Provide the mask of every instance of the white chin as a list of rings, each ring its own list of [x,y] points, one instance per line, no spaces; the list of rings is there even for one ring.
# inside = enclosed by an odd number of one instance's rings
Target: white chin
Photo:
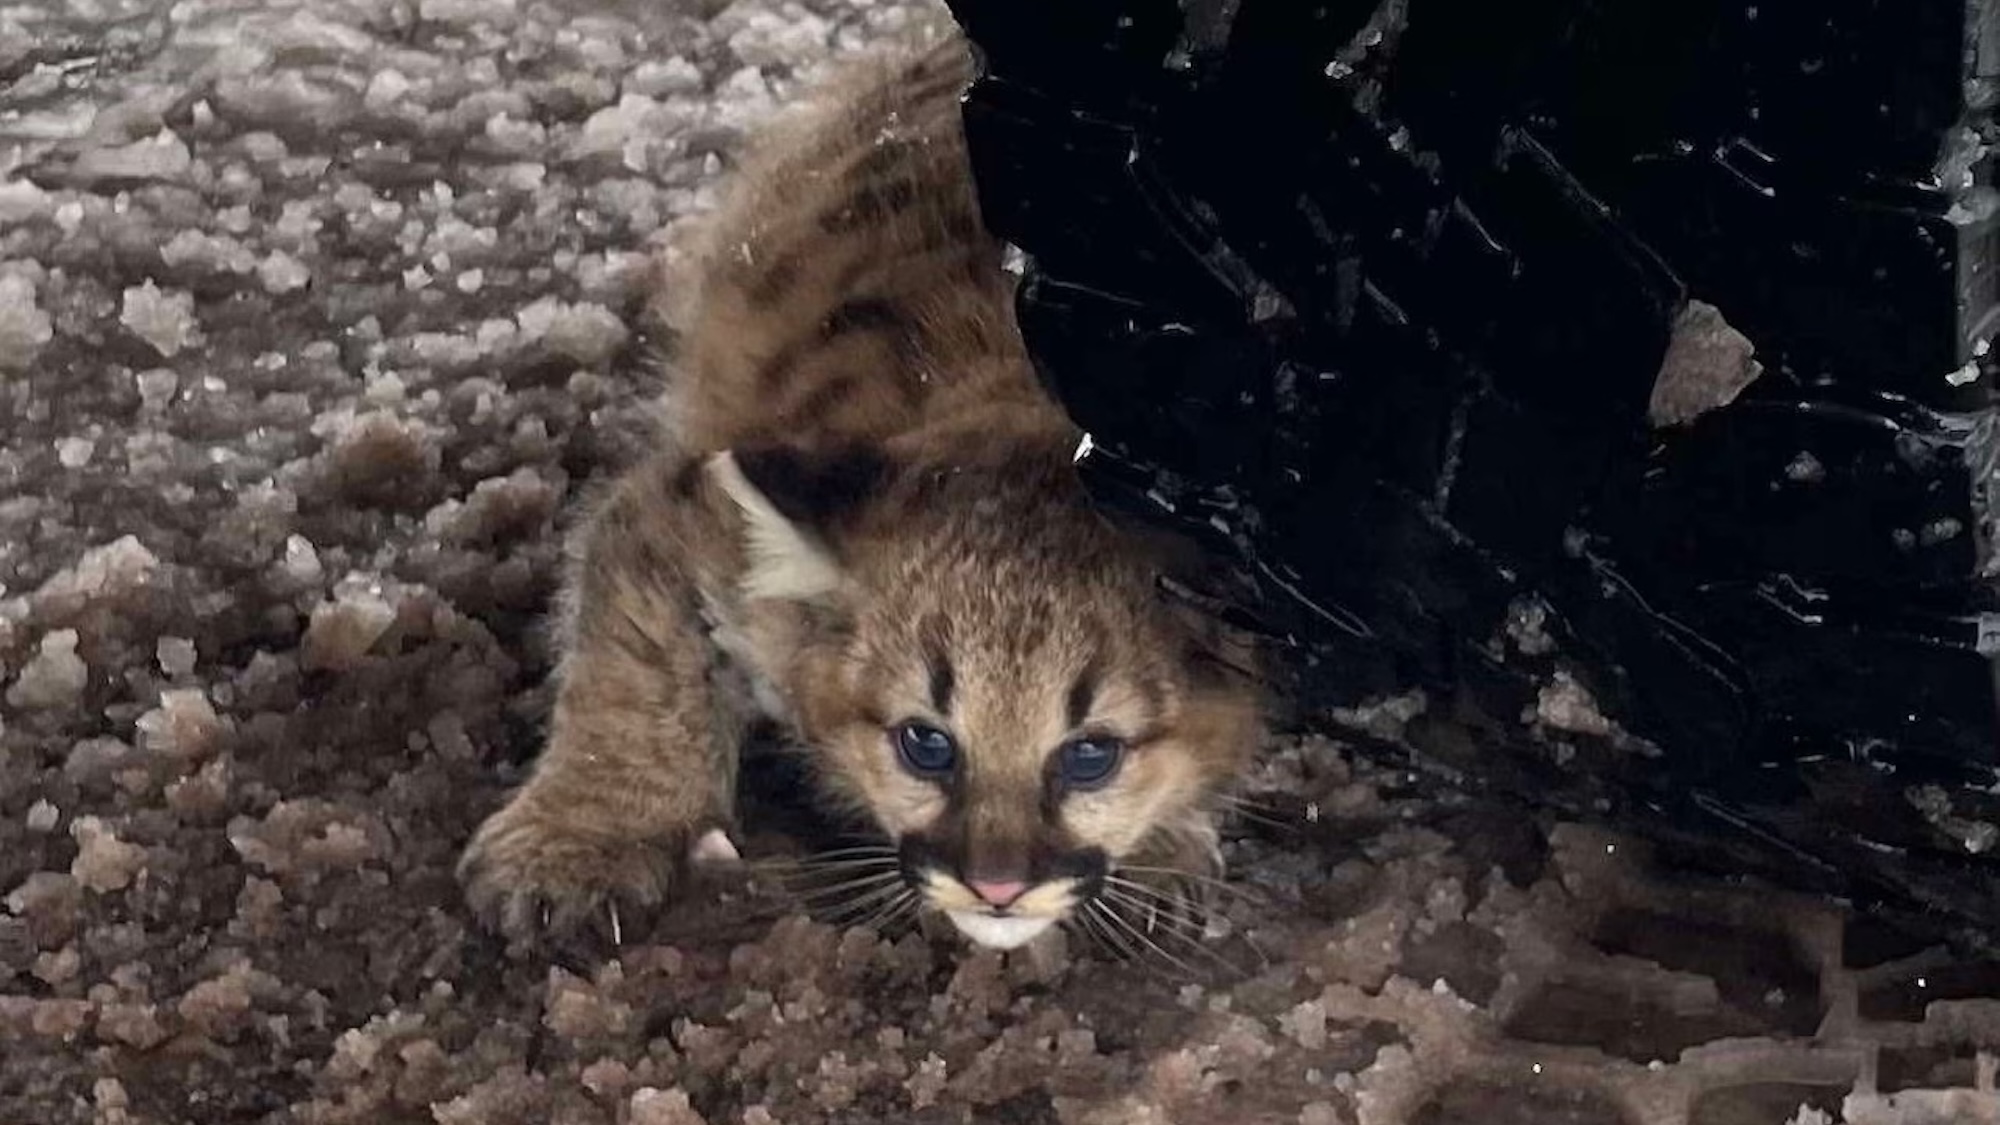
[[[1023,946],[1051,927],[1056,920],[1048,916],[1034,917],[997,916],[972,911],[952,910],[945,913],[958,930],[978,945],[1001,950],[1011,950]]]

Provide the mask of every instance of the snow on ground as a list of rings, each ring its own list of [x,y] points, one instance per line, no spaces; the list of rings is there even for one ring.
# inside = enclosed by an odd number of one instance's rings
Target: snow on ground
[[[771,1125],[841,1122],[1658,1123],[1992,1121],[1993,976],[1884,939],[1826,906],[1652,875],[1641,848],[1457,797],[1313,739],[1281,744],[1260,784],[1274,826],[1246,819],[1230,846],[1241,882],[1212,933],[1124,963],[1078,946],[1004,960],[930,931],[876,936],[803,919],[758,885],[723,887],[621,948],[518,961],[467,923],[450,872],[458,848],[535,748],[549,654],[536,627],[551,589],[564,510],[581,485],[631,454],[655,380],[634,294],[648,243],[702,209],[744,126],[790,95],[796,74],[907,19],[906,0],[0,0],[0,1122],[522,1122]]]

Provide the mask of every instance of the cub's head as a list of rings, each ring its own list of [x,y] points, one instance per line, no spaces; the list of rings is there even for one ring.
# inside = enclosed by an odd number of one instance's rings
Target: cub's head
[[[829,794],[872,821],[896,846],[900,875],[910,893],[981,945],[1012,949],[1065,919],[1093,926],[1112,942],[1174,898],[1174,891],[1218,865],[1213,818],[1223,787],[1238,775],[1260,734],[1253,691],[1162,604],[1153,573],[1134,546],[1089,507],[1066,456],[911,456],[851,449],[828,452],[770,449],[719,455],[708,469],[745,516],[745,596],[795,608],[804,638],[781,677]]]

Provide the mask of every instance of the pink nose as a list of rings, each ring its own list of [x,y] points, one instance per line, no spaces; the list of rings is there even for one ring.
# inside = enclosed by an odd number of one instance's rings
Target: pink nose
[[[1028,883],[1018,880],[985,880],[973,879],[967,884],[985,902],[996,907],[1005,907],[1020,897],[1028,888]]]

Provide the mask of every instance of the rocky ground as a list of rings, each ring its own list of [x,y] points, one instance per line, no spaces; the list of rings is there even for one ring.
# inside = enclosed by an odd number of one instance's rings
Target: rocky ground
[[[814,67],[910,17],[903,0],[0,0],[0,1055],[0,1125],[236,1121],[778,1125],[875,1122],[1713,1125],[2000,1121],[1993,1084],[2000,978],[1815,904],[1754,888],[1662,874],[1636,844],[1471,801],[1317,739],[1276,746],[1230,847],[1239,885],[1210,933],[1123,959],[1075,944],[1002,959],[930,930],[881,934],[805,919],[759,880],[728,882],[622,947],[515,958],[467,921],[450,872],[458,848],[534,751],[549,655],[539,631],[568,500],[633,449],[657,375],[634,289],[647,244],[701,211],[740,134]]]

